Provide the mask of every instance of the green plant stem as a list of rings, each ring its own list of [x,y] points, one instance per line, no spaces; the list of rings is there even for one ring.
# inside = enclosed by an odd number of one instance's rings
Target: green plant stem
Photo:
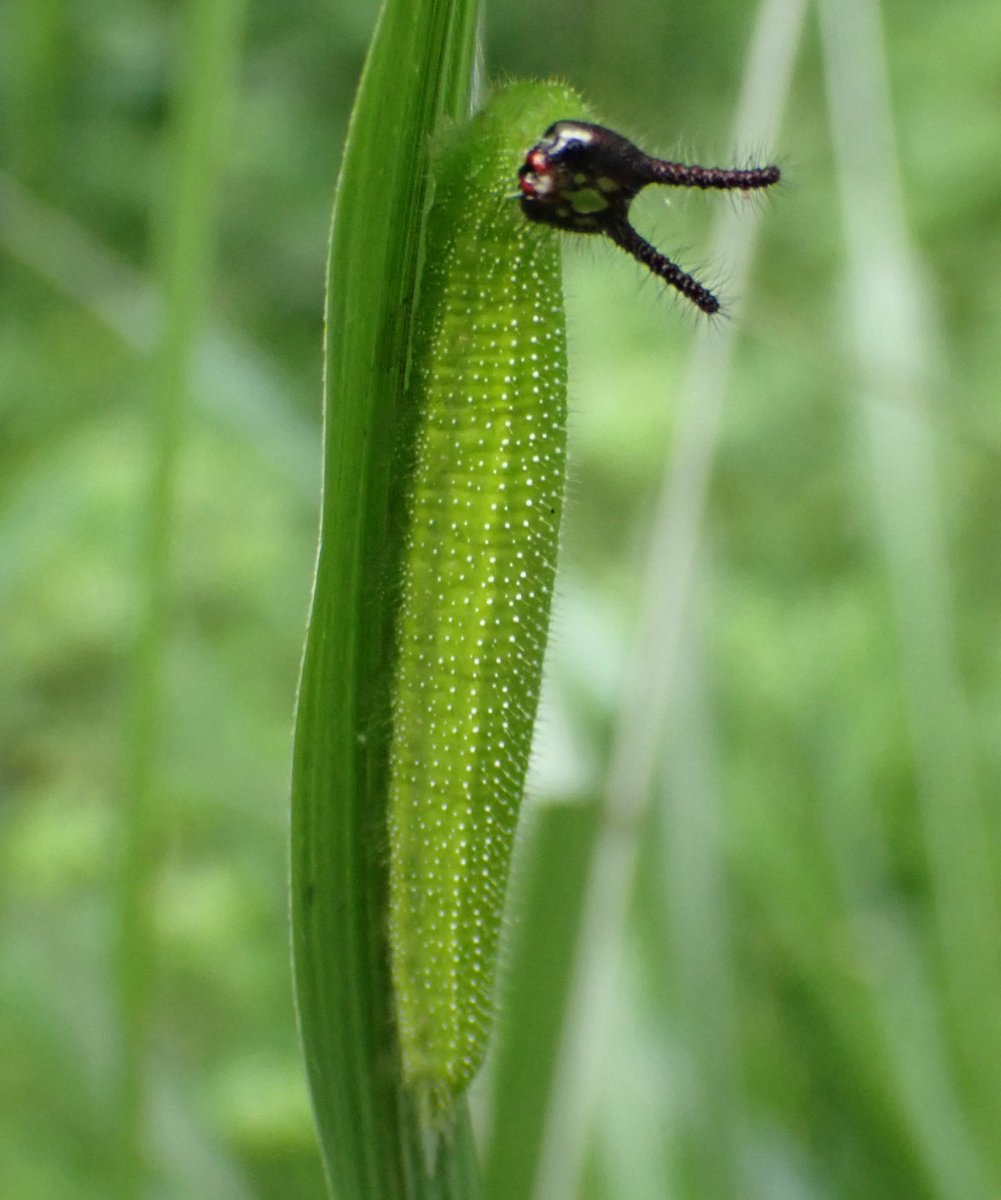
[[[170,622],[170,587],[178,463],[193,351],[201,322],[208,283],[222,147],[235,70],[242,0],[189,0],[184,15],[181,71],[175,107],[170,185],[156,245],[165,300],[164,326],[153,364],[150,465],[142,513],[139,554],[141,605],[134,651],[129,719],[118,904],[119,929],[117,982],[121,1024],[121,1059],[119,1069],[120,1195],[133,1198],[144,1193],[148,1162],[147,1130],[156,963],[152,892],[155,880],[166,710],[164,670]]]
[[[387,959],[386,743],[390,623],[395,599],[385,587],[400,552],[390,515],[400,501],[403,482],[394,464],[418,293],[430,149],[441,123],[467,114],[477,6],[472,0],[386,0],[355,104],[335,205],[328,281],[325,405],[324,490],[319,557],[300,687],[293,772],[291,862],[293,950],[299,1022],[320,1142],[331,1188],[340,1200],[393,1200],[397,1197],[470,1197],[476,1190],[475,1162],[465,1120],[436,1150],[423,1144],[411,1100],[400,1085]]]

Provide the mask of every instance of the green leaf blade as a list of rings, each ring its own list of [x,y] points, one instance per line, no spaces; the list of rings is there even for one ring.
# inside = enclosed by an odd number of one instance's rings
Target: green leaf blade
[[[325,477],[320,550],[300,688],[293,769],[291,850],[293,951],[300,1026],[321,1145],[330,1182],[340,1199],[469,1196],[476,1187],[463,1134],[442,1151],[434,1173],[425,1168],[417,1123],[398,1082],[385,942],[386,855],[379,798],[391,607],[384,585],[396,552],[389,533],[393,494],[392,466],[417,296],[431,142],[443,120],[463,117],[467,107],[476,11],[473,0],[390,0],[383,10],[359,91],[337,192],[328,279],[325,391]]]

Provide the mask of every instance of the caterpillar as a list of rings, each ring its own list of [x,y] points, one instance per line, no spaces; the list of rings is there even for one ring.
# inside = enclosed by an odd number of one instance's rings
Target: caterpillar
[[[404,1081],[416,1093],[424,1123],[440,1126],[482,1062],[492,1016],[492,995],[502,909],[536,713],[555,567],[565,476],[566,360],[559,245],[555,233],[526,221],[512,194],[519,164],[541,130],[560,115],[583,111],[579,96],[561,84],[520,83],[502,89],[441,154],[428,226],[421,310],[427,315],[417,330],[412,398],[416,416],[392,688],[389,764],[389,946]]]
[[[426,263],[410,399],[415,421],[391,699],[392,727],[389,756],[389,940],[392,978],[404,1081],[416,1093],[425,1124],[439,1127],[483,1060],[492,1014],[492,994],[503,905],[538,700],[554,575],[565,476],[566,360],[559,247],[553,230],[604,234],[707,314],[720,310],[716,296],[642,238],[628,220],[629,204],[649,183],[745,191],[770,186],[780,178],[776,166],[734,171],[655,160],[611,130],[565,114],[584,111],[580,97],[562,84],[521,84],[501,90],[440,156],[426,240]]]

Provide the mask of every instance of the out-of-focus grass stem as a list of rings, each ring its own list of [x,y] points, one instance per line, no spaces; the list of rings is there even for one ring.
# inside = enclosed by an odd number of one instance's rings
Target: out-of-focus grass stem
[[[68,46],[66,0],[17,0],[5,8],[5,35],[13,49],[4,63],[10,72],[5,117],[5,158],[11,168],[24,183],[40,183],[57,175],[63,125],[61,114],[68,77],[66,51]]]
[[[1001,992],[1001,962],[997,938],[999,915],[989,827],[978,790],[968,702],[959,673],[939,468],[934,451],[928,405],[934,389],[944,387],[948,377],[936,350],[938,339],[927,285],[907,227],[899,180],[880,13],[875,0],[862,0],[850,5],[824,0],[820,10],[831,124],[837,162],[848,259],[846,319],[856,361],[862,457],[874,501],[875,532],[885,563],[895,609],[914,756],[917,801],[928,867],[930,909],[947,1020],[966,1080],[971,1113],[983,1118],[981,1132],[994,1154],[994,1170],[1001,1172],[996,1130],[1001,1111],[1001,1033],[995,1000]]]
[[[604,826],[591,867],[572,992],[535,1196],[553,1200],[573,1196],[586,1155],[603,1054],[601,1031],[605,1028],[629,900],[633,889],[643,817],[655,793],[655,782],[662,763],[664,719],[674,697],[676,657],[699,553],[704,513],[736,328],[732,323],[712,329],[697,341],[677,395],[684,401],[676,444],[668,466],[648,557],[649,565],[630,678],[620,710],[606,790]],[[784,107],[803,25],[805,0],[765,0],[760,6],[737,109],[736,144],[769,147]],[[753,212],[737,214],[731,205],[721,215],[714,242],[714,258],[730,263],[730,289],[739,295],[749,275],[758,222]]]
[[[119,1141],[120,1195],[137,1198],[146,1190],[153,1019],[156,975],[154,890],[168,710],[165,671],[170,624],[172,548],[176,511],[178,466],[193,350],[205,311],[223,146],[235,75],[242,0],[189,0],[184,9],[166,188],[158,199],[153,247],[164,296],[164,320],[159,344],[152,361],[149,462],[145,495],[141,498],[138,567],[139,610],[132,670],[118,892],[117,986],[121,1025],[119,1079]]]

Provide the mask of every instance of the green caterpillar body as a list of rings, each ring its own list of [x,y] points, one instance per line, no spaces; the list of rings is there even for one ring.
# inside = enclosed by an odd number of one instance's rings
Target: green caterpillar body
[[[423,310],[429,315],[419,332],[414,404],[418,414],[393,685],[390,763],[390,946],[404,1078],[417,1094],[427,1123],[440,1124],[483,1060],[490,1022],[498,939],[517,818],[528,763],[546,640],[565,476],[566,363],[559,247],[555,234],[525,221],[512,194],[524,153],[553,120],[582,110],[579,96],[561,85],[518,84],[499,92],[441,158],[429,226]]]

